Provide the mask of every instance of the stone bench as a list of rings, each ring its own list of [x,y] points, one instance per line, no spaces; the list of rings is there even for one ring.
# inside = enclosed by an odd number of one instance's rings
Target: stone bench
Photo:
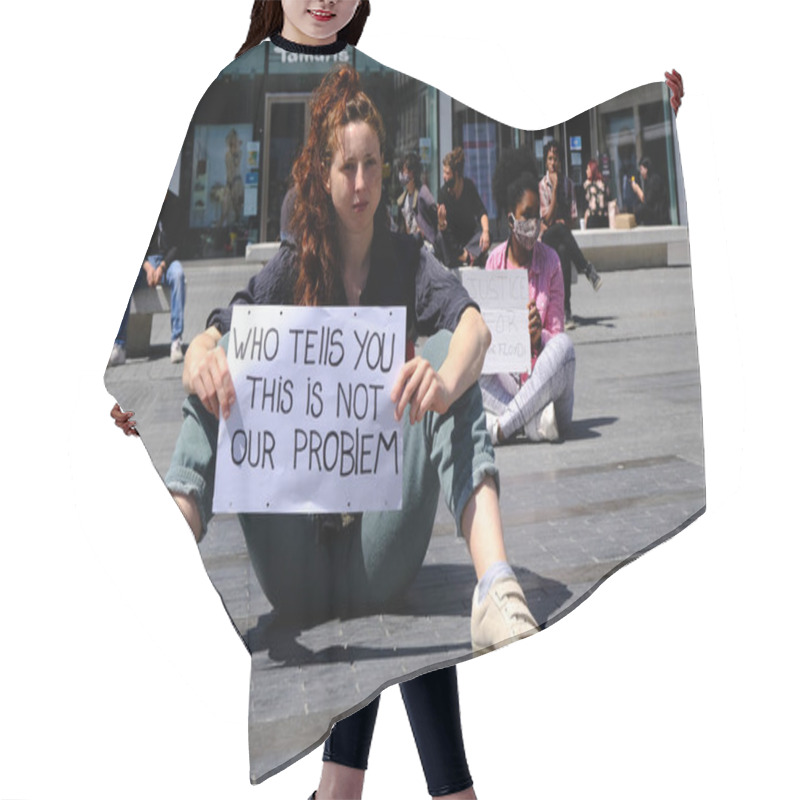
[[[651,267],[688,266],[690,262],[688,231],[687,226],[639,226],[628,229],[607,229],[573,230],[574,237],[585,257],[596,266],[601,273],[605,271]]]
[[[265,265],[278,251],[280,246],[280,241],[270,242],[250,243],[246,246],[245,255],[246,262],[258,262]]]
[[[130,313],[127,331],[126,351],[129,358],[146,357],[149,353],[153,315],[159,313],[170,313],[170,297],[168,288],[158,284],[156,287],[145,286],[137,288],[131,296]]]
[[[573,230],[573,235],[586,258],[594,264],[600,272],[616,270],[656,267],[686,266],[690,264],[688,226],[659,226],[639,226],[628,229],[611,229]],[[246,245],[246,260],[265,264],[277,253],[280,242],[265,242]],[[490,249],[494,249],[500,242],[493,242]]]

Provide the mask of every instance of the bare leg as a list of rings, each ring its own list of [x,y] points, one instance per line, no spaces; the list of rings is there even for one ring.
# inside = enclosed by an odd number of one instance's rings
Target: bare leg
[[[360,800],[362,793],[365,775],[365,771],[338,764],[332,761],[325,761],[323,765],[319,787],[316,793],[315,800]]]
[[[194,496],[171,492],[172,496],[190,527],[195,537],[195,541],[199,543],[202,537],[202,524],[200,514]]]
[[[478,486],[464,509],[462,516],[462,531],[479,581],[490,565],[499,561],[508,561],[505,549],[496,483],[491,476],[487,476]]]
[[[483,595],[481,591],[481,580],[489,568],[498,562],[508,563],[504,542],[497,489],[494,479],[488,476],[479,485],[464,510],[462,517],[462,529],[479,582],[473,595],[471,622],[471,635],[473,651],[481,651],[535,632],[538,626],[529,609],[522,589],[513,573],[494,578]]]
[[[432,798],[432,800],[442,800],[442,798],[448,798],[452,800],[477,800],[477,796],[472,787],[468,788],[468,789],[436,798]]]

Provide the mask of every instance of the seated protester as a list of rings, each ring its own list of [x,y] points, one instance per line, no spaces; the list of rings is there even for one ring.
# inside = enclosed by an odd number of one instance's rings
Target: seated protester
[[[419,156],[412,152],[405,157],[400,170],[399,179],[404,188],[397,200],[399,214],[398,219],[399,230],[419,238],[432,245],[435,243],[438,219],[437,205],[429,188],[421,182],[422,165]]]
[[[542,225],[542,241],[557,251],[562,268],[564,287],[564,302],[567,328],[573,327],[571,304],[571,264],[574,262],[579,272],[585,275],[596,292],[602,286],[602,280],[595,268],[583,255],[571,231],[572,222],[577,218],[577,212],[572,181],[562,173],[561,145],[554,141],[549,141],[544,148],[546,172],[539,184],[539,196]]]
[[[293,167],[297,196],[290,229],[295,232],[295,244],[283,244],[274,258],[234,297],[231,305],[212,312],[207,330],[194,338],[187,352],[183,380],[189,395],[183,407],[184,421],[165,481],[199,542],[211,517],[219,418],[228,418],[236,398],[225,352],[234,305],[371,306],[407,306],[407,332],[429,336],[420,355],[404,363],[391,393],[396,419],[403,421],[403,497],[401,510],[347,514],[239,514],[254,573],[276,613],[302,623],[375,611],[395,601],[412,585],[428,549],[441,490],[469,552],[477,579],[471,615],[471,638],[475,652],[533,633],[537,627],[506,556],[499,505],[498,474],[476,383],[491,337],[478,309],[459,282],[409,236],[390,232],[382,198],[382,167],[385,148],[385,127],[374,103],[360,88],[360,78],[352,67],[342,66],[326,75],[312,98],[310,134]]]
[[[583,185],[586,203],[585,222],[587,229],[609,228],[609,192],[599,168],[597,161],[591,159],[587,165],[586,174],[587,178]]]
[[[447,267],[482,265],[490,244],[488,213],[473,181],[464,176],[464,152],[460,146],[453,151],[447,154],[443,161],[443,172],[444,184],[439,190],[438,224],[439,234],[435,249],[436,254]]]
[[[652,171],[652,163],[648,157],[643,157],[639,163],[639,169],[642,185],[640,186],[632,179],[632,188],[638,199],[638,203],[635,209],[635,218],[638,225],[667,225],[671,223],[665,186],[660,176]]]
[[[170,359],[173,364],[183,361],[182,339],[184,320],[185,294],[185,278],[181,263],[176,260],[180,230],[179,214],[176,195],[168,190],[143,263],[134,286],[134,291],[140,287],[164,284],[170,289],[171,338]],[[107,366],[116,366],[124,364],[126,360],[127,329],[130,313],[130,300],[125,312]]]
[[[530,441],[556,441],[571,424],[574,398],[575,354],[571,340],[564,331],[563,284],[557,252],[538,240],[539,228],[539,201],[536,176],[524,172],[508,188],[508,208],[513,210],[508,215],[509,239],[491,252],[486,265],[487,270],[512,269],[528,269],[529,301],[528,305],[531,358],[531,371],[529,375],[494,374],[481,376],[480,383],[488,428],[493,444],[502,443],[521,430]]]

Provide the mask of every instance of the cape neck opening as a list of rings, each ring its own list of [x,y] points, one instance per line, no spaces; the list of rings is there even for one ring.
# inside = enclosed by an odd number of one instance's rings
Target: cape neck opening
[[[299,44],[289,40],[278,34],[274,34],[270,39],[273,45],[289,52],[313,55],[323,55],[339,53],[347,47],[347,41],[343,38],[338,38],[335,42],[324,45],[309,45]]]

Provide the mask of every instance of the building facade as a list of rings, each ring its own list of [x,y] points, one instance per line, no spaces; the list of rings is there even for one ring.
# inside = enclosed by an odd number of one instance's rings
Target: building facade
[[[280,239],[281,205],[289,187],[292,164],[308,133],[311,94],[322,78],[336,64],[351,64],[360,74],[364,88],[383,116],[387,137],[384,171],[385,202],[396,216],[393,201],[400,193],[397,174],[403,155],[414,150],[423,160],[423,179],[436,197],[440,183],[442,157],[457,145],[465,148],[465,174],[475,182],[489,214],[493,238],[505,238],[505,227],[491,189],[495,165],[506,148],[529,148],[543,170],[543,145],[552,138],[561,142],[565,155],[565,167],[578,188],[583,182],[586,163],[592,158],[598,159],[619,208],[628,211],[633,202],[629,182],[642,156],[648,156],[668,187],[672,224],[686,224],[685,202],[672,112],[665,84],[651,84],[620,95],[553,128],[537,131],[514,129],[486,116],[422,82],[386,67],[350,46],[333,55],[312,55],[287,52],[267,42],[238,58],[221,73],[202,98],[186,135],[171,186],[178,194],[186,231],[183,258],[242,257],[247,243]]]

